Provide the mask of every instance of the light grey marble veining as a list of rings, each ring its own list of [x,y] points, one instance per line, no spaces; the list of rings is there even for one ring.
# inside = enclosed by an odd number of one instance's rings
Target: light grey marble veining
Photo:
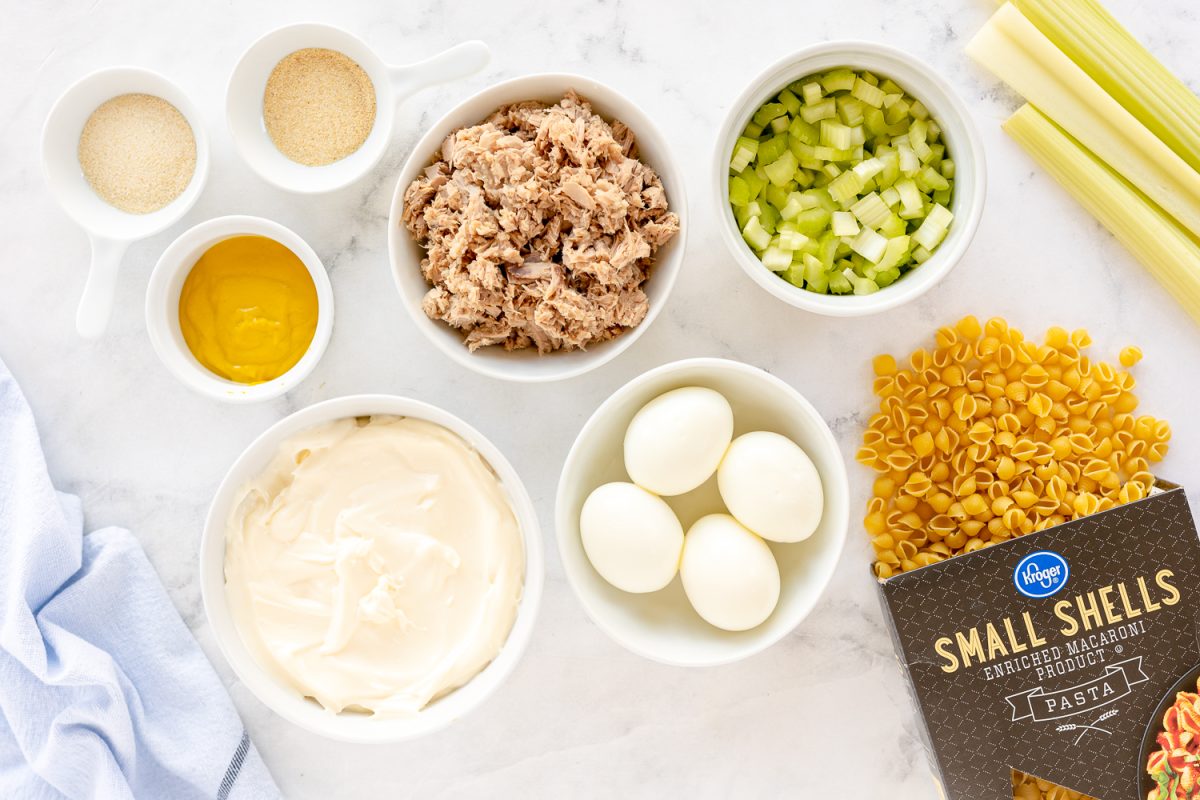
[[[1053,324],[1090,327],[1103,355],[1136,341],[1148,356],[1137,369],[1143,410],[1171,420],[1176,444],[1161,473],[1200,492],[1199,330],[1158,284],[998,129],[1017,99],[965,59],[961,47],[995,7],[991,0],[794,0],[747,3],[598,1],[548,2],[150,2],[7,3],[0,36],[0,354],[20,379],[39,419],[50,468],[60,488],[82,495],[89,527],[127,525],[142,542],[177,607],[224,679],[268,765],[288,797],[832,797],[924,800],[935,796],[917,736],[918,724],[892,653],[867,567],[869,546],[855,519],[835,582],[812,616],[778,646],[737,666],[689,671],[659,666],[623,651],[589,622],[565,582],[552,538],[553,500],[559,466],[584,419],[615,387],[652,366],[686,356],[717,355],[755,363],[793,383],[826,415],[849,461],[871,407],[869,357],[879,351],[902,353],[928,341],[934,327],[968,313],[1005,316],[1032,335]],[[196,571],[198,540],[208,500],[233,457],[261,430],[295,408],[337,395],[369,391],[408,394],[446,407],[476,425],[509,456],[535,497],[548,549],[547,585],[539,623],[528,653],[508,684],[475,715],[426,740],[383,748],[328,743],[277,718],[240,687],[217,651],[201,609]],[[585,377],[549,386],[502,385],[456,367],[426,343],[404,315],[386,267],[386,216],[396,174],[420,132],[460,98],[497,80],[538,71],[576,71],[608,82],[648,110],[675,145],[686,175],[692,217],[686,265],[666,311],[626,355]],[[931,62],[966,99],[987,145],[989,194],[982,227],[965,259],[943,283],[915,303],[877,318],[838,321],[794,311],[760,291],[723,252],[708,191],[710,148],[727,103],[767,64],[808,43],[831,38],[870,38],[902,47]],[[312,377],[284,399],[252,407],[224,407],[187,391],[159,366],[146,336],[142,307],[148,274],[162,249],[187,226],[228,212],[263,215],[296,229],[326,261],[336,294],[337,322],[328,352]],[[119,282],[114,319],[104,340],[88,344],[75,335],[73,321],[88,259],[86,238],[52,202],[39,171],[40,124],[58,93],[88,71],[123,62],[158,69],[192,94],[212,135],[213,166],[207,191],[182,224],[130,248]],[[471,37],[490,42],[495,57],[484,74],[413,97],[402,105],[393,147],[374,175],[345,190],[316,199],[288,195],[260,181],[235,157],[222,114],[225,83],[240,51],[269,29],[307,19],[330,22],[362,35],[388,61],[413,61]],[[1191,0],[1107,0],[1114,12],[1194,87],[1199,81],[1200,16]],[[850,465],[855,510],[866,500],[872,475]]]

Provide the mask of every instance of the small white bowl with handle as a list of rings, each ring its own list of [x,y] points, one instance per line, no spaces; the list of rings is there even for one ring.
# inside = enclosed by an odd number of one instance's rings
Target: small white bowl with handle
[[[226,108],[230,130],[238,153],[257,174],[278,187],[298,193],[322,193],[340,189],[358,180],[374,168],[386,151],[394,125],[397,106],[408,97],[425,88],[469,76],[484,68],[490,57],[490,49],[481,41],[464,42],[416,64],[388,65],[361,39],[339,28],[314,22],[287,26],[268,33],[252,44],[239,60],[229,80]],[[279,151],[268,134],[263,120],[263,99],[267,80],[277,64],[289,54],[309,47],[338,51],[358,64],[372,81],[376,97],[375,123],[365,142],[355,152],[331,164],[313,167],[293,161]]]
[[[207,135],[195,106],[179,87],[158,73],[137,67],[114,67],[91,73],[68,88],[51,109],[44,125],[42,137],[42,166],[52,195],[67,214],[87,232],[91,245],[91,264],[76,318],[77,331],[85,338],[96,339],[104,332],[111,314],[119,266],[126,250],[132,242],[157,234],[182,218],[198,199],[204,187],[209,167],[209,148]],[[78,155],[79,140],[87,120],[98,107],[110,99],[127,94],[145,94],[159,97],[172,105],[184,116],[192,130],[196,151],[195,167],[190,182],[181,194],[162,208],[146,214],[128,213],[108,204],[95,193],[84,176]]]

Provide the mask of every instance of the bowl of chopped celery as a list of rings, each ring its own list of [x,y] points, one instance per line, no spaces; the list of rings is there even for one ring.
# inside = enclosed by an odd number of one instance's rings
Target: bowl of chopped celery
[[[716,142],[712,187],[722,216],[721,233],[739,264],[757,284],[792,306],[832,316],[859,316],[896,307],[922,294],[944,277],[963,255],[978,226],[985,198],[986,176],[981,140],[963,104],[932,68],[905,52],[872,42],[844,41],[815,45],[782,59],[760,74],[732,104]]]

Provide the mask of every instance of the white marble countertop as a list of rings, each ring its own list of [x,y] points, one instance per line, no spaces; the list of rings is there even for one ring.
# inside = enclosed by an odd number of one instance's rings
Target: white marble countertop
[[[871,404],[868,357],[880,351],[907,352],[962,314],[1003,315],[1032,335],[1053,324],[1090,327],[1103,355],[1136,341],[1148,356],[1137,369],[1143,409],[1172,421],[1176,443],[1161,473],[1200,492],[1200,417],[1193,415],[1200,386],[1200,331],[1149,275],[998,130],[1017,99],[965,59],[961,48],[994,7],[990,0],[855,0],[740,3],[524,2],[341,2],[171,3],[71,2],[9,4],[0,35],[0,241],[0,354],[19,378],[39,419],[51,472],[61,489],[82,495],[89,528],[118,523],[131,529],[143,544],[181,614],[226,682],[266,763],[288,797],[828,796],[919,800],[935,796],[916,735],[917,722],[885,631],[868,569],[868,545],[855,518],[835,581],[812,616],[780,644],[743,664],[687,671],[660,666],[624,651],[589,622],[567,585],[552,542],[552,503],[560,464],[584,419],[616,387],[650,367],[681,357],[711,355],[747,360],[785,378],[807,395],[831,424],[850,462]],[[203,513],[225,469],[251,438],[286,413],[315,401],[359,391],[407,394],[445,407],[481,429],[509,456],[537,503],[548,551],[546,592],[532,645],[510,681],[475,715],[428,739],[395,746],[357,746],[327,742],[277,718],[240,686],[216,649],[201,608],[196,566]],[[396,173],[420,131],[461,97],[499,79],[539,71],[578,71],[608,82],[648,110],[676,146],[686,173],[692,217],[684,271],[664,313],[628,353],[583,378],[542,386],[503,385],[456,367],[420,336],[404,314],[387,271],[385,224]],[[946,280],[920,300],[877,319],[837,320],[801,313],[773,299],[749,281],[722,248],[706,189],[710,149],[725,106],[758,70],[792,50],[818,40],[853,37],[887,41],[932,62],[966,99],[986,142],[990,185],[985,217],[968,255]],[[284,399],[249,407],[222,406],[192,393],[168,375],[152,353],[141,312],[148,273],[165,245],[192,223],[232,212],[275,218],[307,238],[329,267],[339,314],[331,345],[314,375]],[[224,84],[240,51],[271,28],[307,19],[329,22],[356,32],[392,62],[416,60],[464,39],[489,41],[494,59],[484,75],[417,95],[402,105],[394,144],[373,176],[346,190],[314,199],[289,195],[258,180],[234,155],[223,117]],[[109,334],[94,344],[78,339],[72,323],[88,260],[86,236],[53,204],[41,177],[38,149],[41,124],[55,96],[93,69],[123,62],[154,68],[176,80],[198,103],[212,138],[213,166],[204,196],[183,222],[127,252]],[[1197,85],[1200,18],[1192,0],[1106,0],[1115,13],[1172,68]],[[872,475],[850,463],[855,509],[867,496]]]

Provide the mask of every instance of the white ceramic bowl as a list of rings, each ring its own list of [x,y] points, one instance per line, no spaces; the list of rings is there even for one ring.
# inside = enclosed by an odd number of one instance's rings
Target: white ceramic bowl
[[[304,193],[328,192],[345,186],[364,176],[379,162],[390,141],[397,107],[405,98],[429,86],[471,75],[484,67],[491,53],[483,42],[473,41],[458,45],[420,63],[398,66],[388,65],[361,40],[347,32],[329,25],[307,23],[287,26],[268,33],[251,45],[238,62],[229,80],[226,107],[230,129],[238,153],[261,177],[284,189]],[[291,53],[304,48],[324,48],[341,52],[362,67],[372,81],[376,96],[376,114],[372,131],[359,150],[336,162],[321,166],[307,166],[290,160],[277,149],[267,133],[263,120],[263,97],[268,77],[280,60]]]
[[[513,467],[490,441],[458,417],[436,407],[408,398],[384,395],[356,395],[332,399],[304,408],[277,422],[252,442],[233,464],[217,490],[206,519],[200,550],[201,589],[205,612],[220,649],[239,678],[260,701],[287,720],[310,731],[337,740],[365,743],[389,743],[415,738],[442,728],[482,704],[504,681],[520,659],[531,636],[541,596],[544,577],[544,560],[537,516],[528,493]],[[228,606],[224,578],[225,530],[233,501],[239,489],[265,468],[285,439],[313,426],[341,418],[370,415],[395,415],[427,420],[449,429],[475,448],[498,476],[508,496],[520,528],[525,550],[524,590],[512,631],[496,658],[465,685],[436,700],[411,718],[375,719],[364,713],[332,713],[277,680],[255,660],[243,641]]]
[[[640,108],[613,89],[590,78],[569,74],[537,74],[510,80],[491,87],[467,99],[435,123],[417,143],[401,171],[391,205],[388,224],[389,255],[393,275],[404,306],[418,329],[441,351],[463,366],[490,377],[525,382],[551,381],[577,376],[610,361],[633,344],[661,312],[675,283],[684,256],[688,214],[683,175],[664,136]],[[590,101],[595,112],[609,121],[617,119],[627,124],[636,137],[640,159],[653,168],[662,180],[671,210],[680,217],[680,230],[676,236],[656,253],[651,275],[644,288],[649,300],[649,313],[640,325],[614,339],[581,351],[559,352],[539,356],[535,349],[509,352],[500,347],[483,348],[471,354],[463,343],[463,334],[442,322],[429,319],[421,308],[421,301],[429,288],[419,269],[425,251],[401,224],[405,189],[432,160],[446,137],[455,130],[481,122],[501,106],[520,101],[534,100],[550,104],[557,103],[569,89],[574,89]]]
[[[318,256],[300,236],[284,226],[266,219],[250,216],[225,216],[203,222],[183,233],[160,256],[148,283],[145,309],[147,330],[154,349],[161,361],[176,378],[199,393],[230,403],[246,403],[267,400],[287,392],[310,374],[324,353],[332,332],[334,312],[332,288],[327,274]],[[318,301],[318,320],[313,339],[307,351],[291,369],[277,378],[260,384],[248,385],[224,379],[209,370],[196,359],[185,342],[179,325],[179,301],[184,282],[195,263],[214,244],[229,238],[244,235],[257,235],[272,239],[286,246],[303,262],[314,282]]]
[[[901,50],[867,41],[839,41],[814,45],[780,60],[756,77],[731,105],[715,142],[710,193],[721,218],[719,227],[724,242],[747,275],[768,292],[795,307],[831,316],[859,316],[891,309],[922,295],[943,278],[963,256],[978,227],[986,196],[986,169],[982,141],[966,108],[947,83],[929,65]],[[757,109],[789,83],[814,73],[837,67],[864,68],[882,77],[891,78],[922,102],[942,127],[948,154],[956,164],[955,187],[950,209],[955,218],[946,237],[930,259],[880,291],[867,295],[823,295],[793,286],[765,267],[743,240],[728,200],[729,161],[735,141]]]
[[[79,334],[87,338],[98,338],[105,329],[111,314],[119,265],[128,246],[134,241],[152,236],[178,221],[194,204],[203,190],[209,167],[209,150],[206,130],[195,106],[179,87],[158,73],[136,67],[115,67],[94,72],[75,83],[55,103],[45,122],[42,137],[42,166],[51,192],[61,207],[88,233],[92,254],[90,270],[77,313],[76,325]],[[96,195],[84,177],[78,158],[79,139],[86,121],[100,105],[112,98],[129,93],[144,93],[162,98],[175,107],[185,118],[192,129],[196,150],[195,168],[189,184],[177,198],[159,210],[145,214],[131,214],[111,206]]]
[[[791,632],[812,610],[832,576],[844,544],[848,520],[848,483],[843,461],[830,429],[812,405],[789,384],[755,367],[735,361],[705,358],[674,362],[648,371],[619,389],[595,411],[580,432],[567,457],[558,486],[555,515],[557,539],[567,578],[591,619],[612,638],[631,651],[660,663],[682,666],[707,666],[734,662],[762,651]],[[811,457],[821,476],[825,499],[824,517],[812,538],[796,544],[768,543],[779,562],[782,591],[775,611],[762,625],[747,631],[728,633],[704,622],[690,605],[678,576],[662,591],[646,594],[628,594],[608,584],[592,567],[582,547],[578,522],[583,502],[594,488],[609,481],[628,481],[623,462],[623,438],[630,420],[643,405],[666,391],[687,386],[709,387],[725,395],[734,410],[735,436],[755,430],[769,430],[790,437]],[[704,514],[725,511],[713,477],[701,487],[685,495],[664,499],[676,510],[685,529]]]

